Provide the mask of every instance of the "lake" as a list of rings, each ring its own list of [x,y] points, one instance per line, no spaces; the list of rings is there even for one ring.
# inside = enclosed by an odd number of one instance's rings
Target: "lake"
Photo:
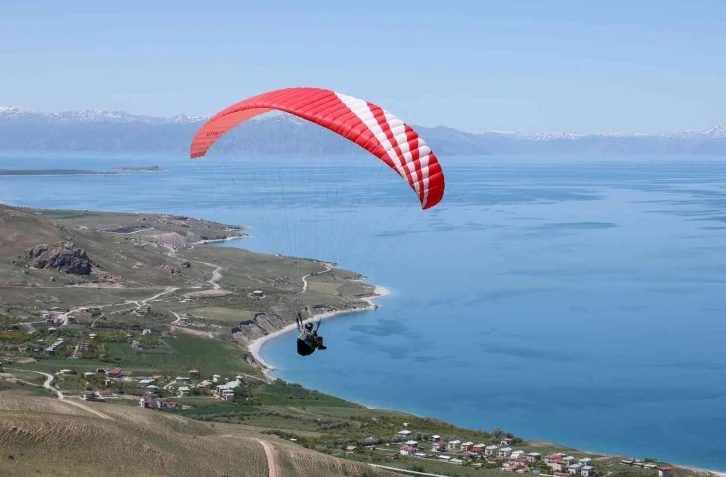
[[[392,171],[374,169],[369,158],[251,158],[244,162],[224,157],[192,161],[182,156],[0,153],[0,168],[55,168],[107,170],[116,166],[161,166],[165,171],[117,176],[0,177],[0,201],[23,206],[179,213],[228,223],[252,225],[255,238],[227,244],[267,252],[298,254],[335,261],[390,289],[393,295],[379,300],[380,309],[330,320],[320,327],[329,349],[303,359],[295,354],[294,334],[283,335],[262,347],[263,358],[280,369],[275,376],[370,406],[392,408],[441,418],[465,427],[490,429],[496,426],[526,438],[553,441],[586,450],[658,459],[726,471],[726,259],[726,159],[703,157],[442,157],[448,192],[439,206],[422,212],[408,188]]]

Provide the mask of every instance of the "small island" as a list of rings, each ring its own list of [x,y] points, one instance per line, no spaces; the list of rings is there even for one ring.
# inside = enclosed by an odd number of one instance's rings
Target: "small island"
[[[93,175],[121,175],[117,172],[84,170],[70,169],[0,169],[0,176],[70,176]]]
[[[149,167],[115,167],[111,169],[114,171],[121,171],[142,172],[160,172],[163,170],[158,166],[151,166]]]

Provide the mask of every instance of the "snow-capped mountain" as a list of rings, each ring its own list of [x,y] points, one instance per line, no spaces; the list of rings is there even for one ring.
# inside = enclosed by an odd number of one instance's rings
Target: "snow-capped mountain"
[[[192,117],[182,114],[169,118],[140,115],[136,115],[120,111],[92,110],[68,111],[57,113],[44,113],[36,111],[28,110],[13,106],[0,106],[0,121],[11,119],[19,121],[67,122],[90,123],[110,122],[123,123],[164,124],[194,123],[206,120],[209,117]]]
[[[188,152],[189,143],[200,126],[209,117],[193,117],[183,114],[169,118],[137,115],[119,111],[90,110],[55,113],[44,113],[11,106],[0,106],[0,150],[58,150],[161,152]],[[634,133],[597,133],[593,134],[570,132],[529,134],[505,131],[490,131],[482,133],[469,133],[446,127],[429,127],[413,126],[439,156],[454,155],[568,154],[681,154],[726,155],[726,123],[707,130],[652,134]],[[223,137],[214,147],[221,152],[333,154],[361,152],[359,147],[325,129],[291,115],[272,113],[244,123]]]

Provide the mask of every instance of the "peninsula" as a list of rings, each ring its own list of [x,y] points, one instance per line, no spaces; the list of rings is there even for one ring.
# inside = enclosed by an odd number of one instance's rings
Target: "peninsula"
[[[27,209],[0,205],[0,384],[0,475],[67,475],[186,475],[306,476],[483,475],[494,477],[510,472],[552,476],[576,475],[602,477],[699,477],[709,472],[670,465],[654,456],[606,456],[549,443],[528,441],[498,428],[474,430],[400,412],[369,408],[271,377],[258,352],[264,341],[293,327],[297,310],[309,307],[316,319],[375,307],[373,300],[388,291],[363,282],[361,275],[316,260],[267,255],[204,243],[233,238],[244,240],[246,228],[175,215]]]

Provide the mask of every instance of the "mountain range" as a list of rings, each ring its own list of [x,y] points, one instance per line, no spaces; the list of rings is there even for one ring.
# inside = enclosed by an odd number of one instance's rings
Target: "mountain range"
[[[179,115],[169,118],[136,115],[117,111],[90,110],[45,113],[0,105],[0,150],[34,150],[120,152],[154,152],[187,153],[190,142],[197,130],[208,117],[194,117]],[[442,126],[434,127],[413,126],[439,156],[464,155],[585,154],[627,155],[632,154],[675,155],[726,155],[726,123],[708,130],[653,134],[631,133],[551,133],[531,134],[495,131],[480,133],[470,133]],[[287,153],[316,154],[345,154],[360,153],[359,147],[324,128],[290,115],[269,114],[242,124],[221,138],[214,147],[218,153],[282,154]]]

